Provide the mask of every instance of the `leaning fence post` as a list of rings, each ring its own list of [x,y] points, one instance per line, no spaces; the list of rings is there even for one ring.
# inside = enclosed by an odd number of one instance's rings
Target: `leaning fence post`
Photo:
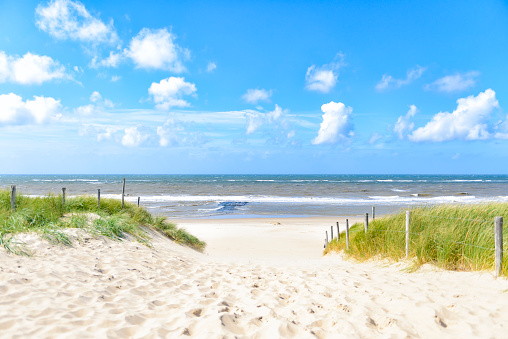
[[[364,225],[365,233],[367,233],[368,229],[368,213],[365,213],[365,220]]]
[[[329,232],[325,231],[325,249],[328,243],[328,233]]]
[[[495,217],[495,268],[496,278],[500,276],[502,271],[503,249],[503,217]]]
[[[98,189],[97,198],[98,205],[98,209],[100,209],[100,189]]]
[[[337,228],[337,240],[340,240],[340,233],[339,226],[339,222],[336,222]]]
[[[348,251],[349,247],[349,226],[348,219],[346,219],[346,248]]]
[[[125,188],[125,178],[123,178],[122,196],[121,199],[121,207],[122,209],[124,208],[124,204]]]
[[[66,195],[65,197],[66,192],[66,188],[64,186],[62,189],[62,207],[65,207],[65,201]]]
[[[405,254],[406,258],[408,258],[409,252],[409,236],[410,218],[410,212],[408,209],[406,212],[406,223],[405,242]]]
[[[11,185],[11,195],[10,199],[11,203],[11,208],[14,212],[16,209],[15,199],[16,191],[16,185]]]
[[[137,205],[139,208],[140,202],[140,197],[138,197],[137,201]]]
[[[375,218],[375,208],[376,207],[372,206],[372,220],[376,219]]]
[[[330,235],[331,233],[330,240],[331,242],[334,238],[333,233],[333,226],[330,226],[331,230],[331,231]]]

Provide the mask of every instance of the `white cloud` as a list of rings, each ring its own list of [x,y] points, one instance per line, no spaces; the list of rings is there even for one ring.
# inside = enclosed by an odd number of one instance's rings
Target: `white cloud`
[[[281,129],[285,129],[287,124],[285,120],[285,116],[288,112],[288,110],[283,110],[280,106],[276,104],[274,110],[266,113],[251,111],[246,113],[247,121],[247,127],[246,134],[248,135],[253,133],[257,130],[264,125],[280,126],[280,124]]]
[[[336,85],[338,76],[339,63],[329,63],[331,64],[326,64],[320,67],[313,65],[308,68],[306,74],[306,84],[305,88],[308,90],[321,92],[324,93],[328,93]]]
[[[61,107],[60,101],[50,97],[34,96],[34,100],[29,100],[23,101],[22,97],[12,93],[0,95],[0,125],[17,125],[38,124],[42,124],[56,117]]]
[[[414,129],[414,123],[410,121],[412,120],[410,119],[414,117],[418,110],[416,106],[411,104],[410,108],[405,116],[400,116],[394,126],[393,130],[398,136],[400,140],[404,139],[406,135]]]
[[[116,53],[112,50],[107,58],[100,60],[96,55],[92,60],[90,66],[93,68],[97,68],[101,66],[104,67],[111,67],[116,68],[124,58],[123,54],[119,53]]]
[[[167,110],[172,107],[186,107],[191,105],[181,98],[185,95],[189,95],[194,94],[197,90],[195,84],[187,82],[186,83],[183,77],[171,77],[162,80],[158,83],[152,83],[148,91],[150,95],[152,95],[157,108],[160,109]]]
[[[209,62],[207,66],[206,72],[207,71],[209,73],[213,71],[217,68],[216,63],[212,62]]]
[[[332,102],[322,105],[321,108],[324,114],[322,115],[323,121],[318,132],[318,136],[310,142],[315,145],[328,143],[333,144],[337,143],[342,139],[346,139],[353,134],[352,133],[350,118],[352,111],[352,107],[347,107],[341,102],[337,103],[332,101]]]
[[[115,75],[111,77],[111,82],[116,82],[120,80],[121,78],[121,76]]]
[[[375,132],[375,133],[372,134],[369,140],[369,144],[374,144],[378,141],[384,137],[380,134]]]
[[[392,75],[384,74],[382,77],[381,81],[375,86],[376,90],[381,91],[391,88],[400,88],[401,86],[409,84],[415,80],[421,77],[426,68],[418,65],[416,67],[407,71],[405,79],[396,79],[391,76]]]
[[[48,56],[41,56],[28,52],[23,57],[6,55],[4,51],[0,51],[0,83],[8,81],[15,83],[27,85],[34,84],[41,84],[44,82],[54,79],[70,79],[71,77],[65,73],[65,67],[61,65]]]
[[[95,113],[104,113],[106,108],[111,108],[115,105],[108,99],[103,99],[101,95],[98,91],[94,91],[90,96],[90,100],[91,104],[80,106],[74,109],[74,112],[78,114],[83,116],[87,116],[91,115]]]
[[[168,119],[163,126],[157,126],[157,134],[159,137],[159,142],[160,146],[165,147],[170,146],[174,146],[178,145],[178,137],[177,133],[183,131],[183,128],[179,122],[174,119]]]
[[[125,50],[125,54],[133,60],[137,68],[154,69],[158,69],[167,70],[178,73],[184,72],[185,68],[182,63],[182,59],[189,59],[189,51],[180,47],[174,43],[175,36],[166,29],[151,30],[147,28],[144,28],[131,40],[129,49]]]
[[[97,102],[101,100],[102,98],[102,97],[98,91],[94,91],[91,95],[90,97],[90,101],[93,102]]]
[[[249,103],[256,104],[260,101],[269,101],[270,98],[272,94],[272,90],[266,91],[268,90],[262,89],[248,89],[246,93],[242,96],[243,100]]]
[[[457,73],[453,75],[449,75],[436,80],[432,83],[425,86],[425,90],[435,90],[441,92],[454,92],[463,91],[472,88],[476,84],[477,78],[481,73],[477,71],[471,71],[466,73]]]
[[[416,142],[421,142],[425,141],[438,142],[458,139],[463,140],[479,140],[493,137],[489,131],[488,120],[490,114],[494,108],[499,107],[498,102],[492,89],[488,89],[484,92],[480,92],[476,97],[472,95],[466,98],[461,98],[457,100],[458,108],[451,113],[447,112],[441,112],[437,114],[423,127],[418,128],[409,136],[409,140]]]
[[[77,40],[94,44],[106,42],[116,42],[118,38],[112,22],[106,24],[99,19],[91,15],[80,1],[62,0],[53,0],[45,5],[40,4],[36,9],[36,24],[38,28],[48,33],[58,39],[66,39]]]
[[[125,132],[124,136],[122,138],[121,143],[123,146],[130,147],[136,147],[138,146],[144,142],[149,138],[149,134],[143,132],[139,130],[137,126],[133,127],[131,127],[125,128],[124,132]]]

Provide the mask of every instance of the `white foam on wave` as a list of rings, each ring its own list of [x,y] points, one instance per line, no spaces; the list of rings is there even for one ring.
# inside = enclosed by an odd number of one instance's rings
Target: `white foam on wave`
[[[161,196],[141,196],[141,203],[161,204],[168,203],[188,203],[192,202],[197,203],[219,203],[229,201],[239,202],[258,203],[295,204],[334,205],[350,206],[353,205],[370,205],[374,204],[381,205],[414,205],[429,204],[452,203],[470,203],[493,202],[508,202],[508,196],[478,198],[474,196],[423,196],[373,196],[362,198],[318,197],[295,197],[273,196],[247,196],[243,195],[233,196],[209,195],[209,196],[186,195],[165,195]],[[104,194],[103,198],[111,198],[120,199],[122,195],[116,194]],[[137,196],[125,197],[126,201],[133,202],[137,202]]]

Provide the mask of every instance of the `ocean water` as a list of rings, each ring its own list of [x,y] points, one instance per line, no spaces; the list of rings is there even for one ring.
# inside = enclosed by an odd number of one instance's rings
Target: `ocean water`
[[[409,206],[448,203],[469,204],[495,201],[508,202],[508,175],[502,175],[0,175],[0,188],[7,189],[14,183],[21,194],[34,195],[59,194],[64,186],[68,196],[86,194],[97,195],[97,190],[101,189],[101,197],[120,198],[123,178],[126,178],[126,201],[136,202],[140,196],[140,204],[155,214],[164,215],[174,219],[185,218],[219,218],[285,216],[345,216],[362,215],[375,207],[377,215],[396,212]]]

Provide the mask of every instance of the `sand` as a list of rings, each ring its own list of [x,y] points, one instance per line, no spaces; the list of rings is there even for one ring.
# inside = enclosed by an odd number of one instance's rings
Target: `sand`
[[[160,337],[239,338],[347,338],[356,337],[409,338],[505,338],[508,332],[508,280],[494,278],[492,272],[475,273],[441,271],[428,266],[415,273],[406,273],[403,264],[388,264],[379,262],[357,263],[343,259],[338,255],[322,256],[324,232],[334,224],[334,220],[323,218],[287,219],[182,220],[178,223],[209,243],[208,249],[202,254],[175,244],[156,234],[152,234],[152,249],[131,240],[117,242],[77,233],[81,241],[72,248],[51,245],[30,234],[22,238],[36,253],[30,258],[11,255],[0,249],[0,338],[99,338],[103,337],[142,338]]]

